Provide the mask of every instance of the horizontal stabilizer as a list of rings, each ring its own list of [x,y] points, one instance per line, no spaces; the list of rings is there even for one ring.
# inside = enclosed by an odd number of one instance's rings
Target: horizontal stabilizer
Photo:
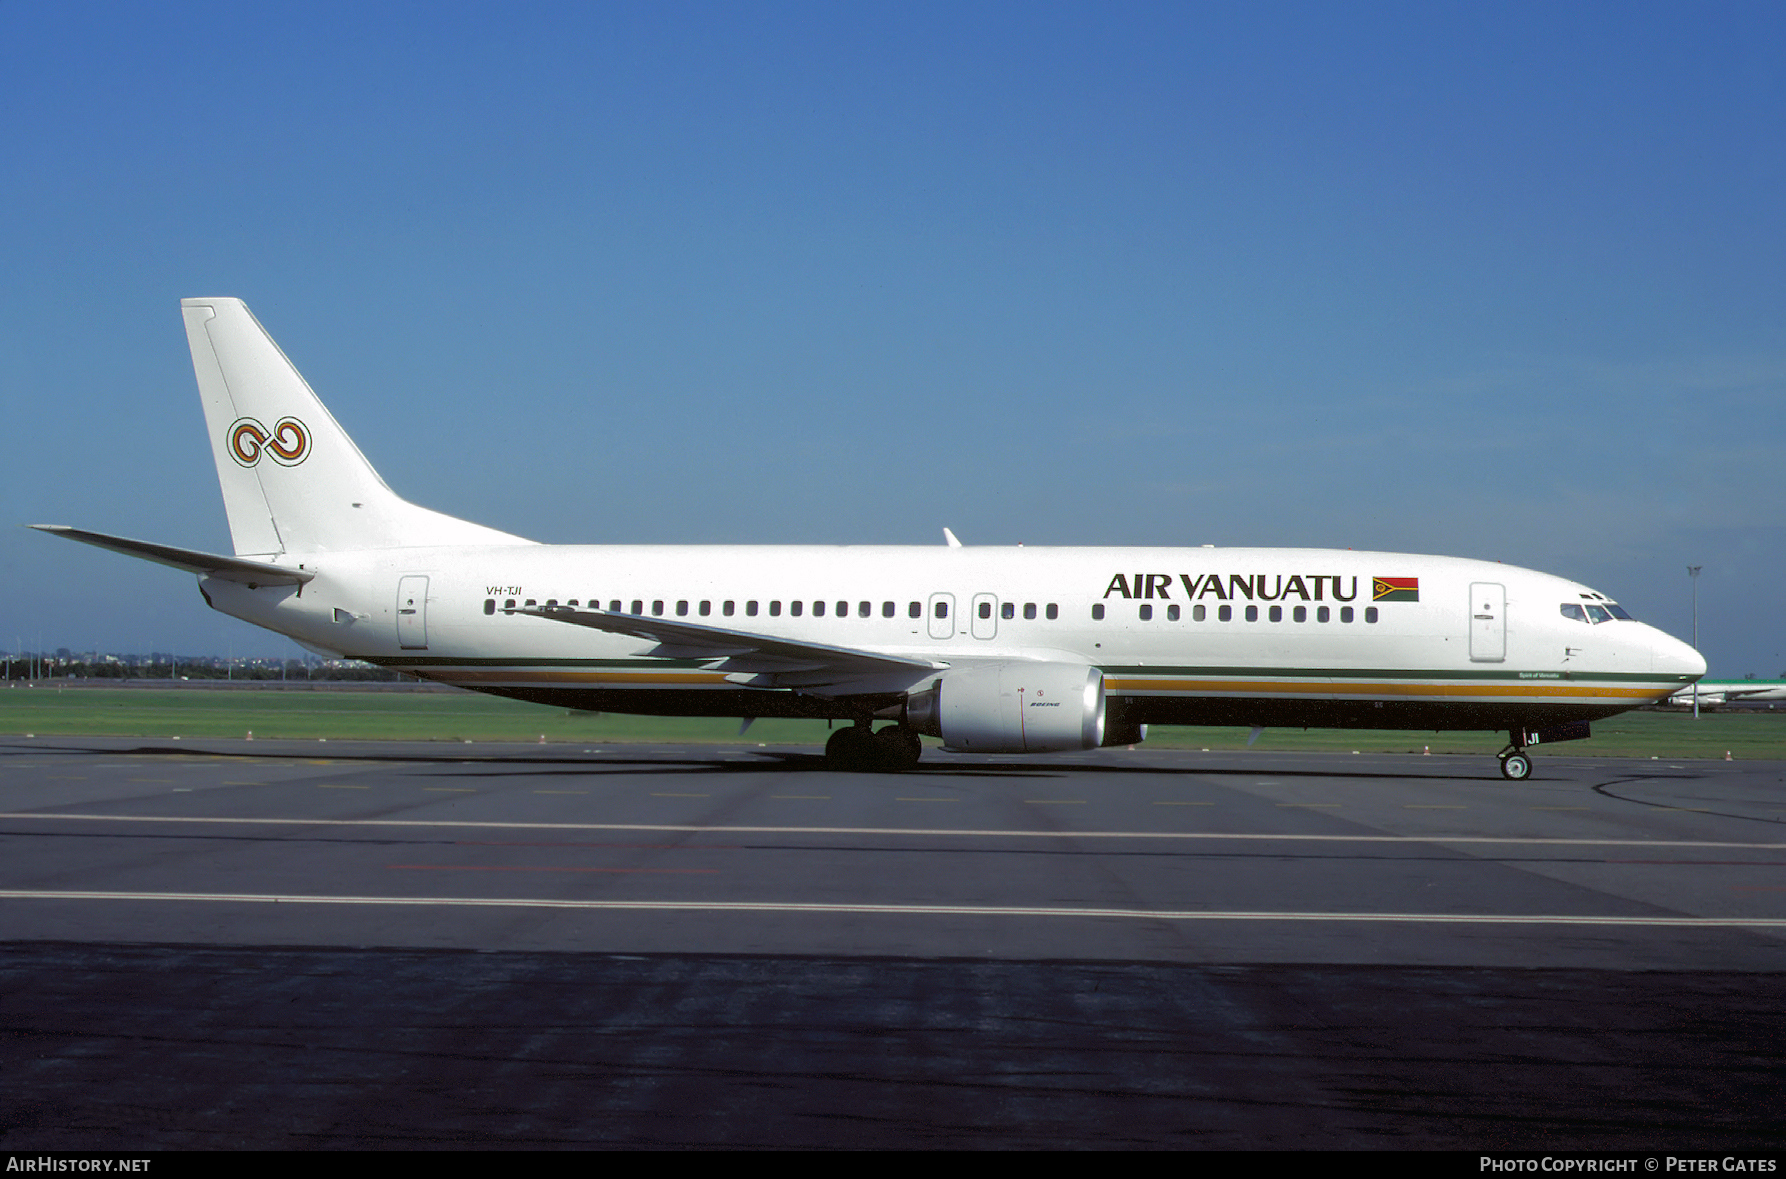
[[[653,616],[585,610],[561,606],[511,608],[507,613],[528,615],[652,641],[661,645],[657,654],[683,658],[725,660],[718,669],[729,673],[795,676],[806,686],[887,673],[920,673],[948,666],[932,661],[726,629]]]
[[[219,555],[77,529],[66,525],[28,525],[37,530],[200,575],[244,583],[251,586],[304,584],[316,577],[314,572],[230,556]]]

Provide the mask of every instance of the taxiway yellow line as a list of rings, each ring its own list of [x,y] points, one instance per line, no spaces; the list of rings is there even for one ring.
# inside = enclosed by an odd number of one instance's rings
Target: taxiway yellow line
[[[1786,918],[1463,913],[1168,910],[1103,907],[819,903],[813,902],[608,900],[533,898],[343,896],[326,895],[38,890],[0,890],[0,900],[30,900],[233,903],[240,904],[555,909],[563,910],[752,913],[809,913],[887,916],[1054,917],[1219,922],[1361,923],[1592,926],[1676,928],[1786,928]]]
[[[1443,834],[1402,835],[1184,832],[1178,831],[1049,830],[757,825],[639,824],[453,820],[286,818],[104,814],[58,812],[0,812],[0,820],[310,827],[608,831],[807,835],[896,836],[1032,839],[1100,839],[1268,842],[1585,846],[1733,849],[1786,851],[1786,842],[1683,840],[1653,840],[1637,838],[1603,838],[1451,835]],[[899,801],[959,801],[945,798],[903,798]]]

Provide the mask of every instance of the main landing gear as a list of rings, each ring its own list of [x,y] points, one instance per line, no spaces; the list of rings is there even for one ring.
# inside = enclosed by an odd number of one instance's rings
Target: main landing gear
[[[1518,730],[1514,730],[1509,733],[1510,741],[1509,746],[1499,754],[1500,771],[1503,777],[1512,781],[1524,781],[1532,774],[1532,761],[1525,751],[1527,744],[1525,732]]]
[[[890,725],[874,732],[869,721],[862,721],[834,732],[827,742],[825,755],[828,768],[845,771],[900,772],[912,769],[917,765],[922,751],[921,741],[915,730],[899,725]]]

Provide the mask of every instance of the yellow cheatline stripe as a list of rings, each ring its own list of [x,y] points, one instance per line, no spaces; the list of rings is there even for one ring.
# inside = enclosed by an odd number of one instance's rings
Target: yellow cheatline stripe
[[[594,831],[873,836],[911,836],[1030,839],[1107,839],[1316,843],[1590,846],[1725,849],[1786,851],[1786,842],[1755,842],[1619,838],[1502,837],[1433,834],[1421,835],[1299,834],[1035,829],[979,829],[672,824],[641,824],[467,820],[276,818],[99,814],[65,812],[0,812],[0,820],[28,820],[292,827],[337,827]]]
[[[1181,679],[1135,679],[1110,677],[1105,680],[1106,691],[1137,691],[1191,693],[1208,692],[1305,694],[1374,696],[1511,697],[1555,696],[1622,699],[1649,699],[1670,694],[1673,689],[1653,688],[1620,688],[1559,684],[1553,681],[1513,685],[1465,685],[1426,683],[1294,682],[1272,681],[1224,681]]]
[[[71,890],[0,890],[0,899],[222,902],[228,903],[434,907],[529,908],[594,911],[650,911],[850,914],[854,915],[1115,918],[1185,921],[1265,921],[1311,923],[1350,923],[1548,925],[1701,928],[1786,928],[1786,918],[1443,913],[1173,910],[1096,907],[721,901],[581,900],[546,898],[416,897],[126,892]]]
[[[1629,700],[1657,699],[1672,694],[1676,687],[1624,688],[1563,684],[1551,680],[1527,684],[1475,685],[1397,682],[1393,683],[1246,680],[1152,679],[1105,677],[1107,691],[1191,694],[1202,693],[1247,693],[1422,697],[1554,697]],[[631,686],[654,685],[705,685],[735,687],[722,672],[653,672],[502,670],[431,668],[416,672],[428,678],[454,684],[566,684]]]
[[[586,684],[607,683],[631,685],[644,684],[728,684],[724,674],[703,672],[593,672],[561,671],[428,669],[425,673],[428,677],[451,683],[573,683]]]

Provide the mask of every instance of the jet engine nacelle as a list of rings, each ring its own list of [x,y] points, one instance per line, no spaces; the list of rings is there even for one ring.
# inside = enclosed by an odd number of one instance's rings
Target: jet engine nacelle
[[[948,750],[987,753],[1032,753],[1095,749],[1105,738],[1106,704],[1102,672],[1088,665],[1015,661],[950,669],[928,690],[910,695],[906,704],[906,721],[921,733],[941,737]]]

